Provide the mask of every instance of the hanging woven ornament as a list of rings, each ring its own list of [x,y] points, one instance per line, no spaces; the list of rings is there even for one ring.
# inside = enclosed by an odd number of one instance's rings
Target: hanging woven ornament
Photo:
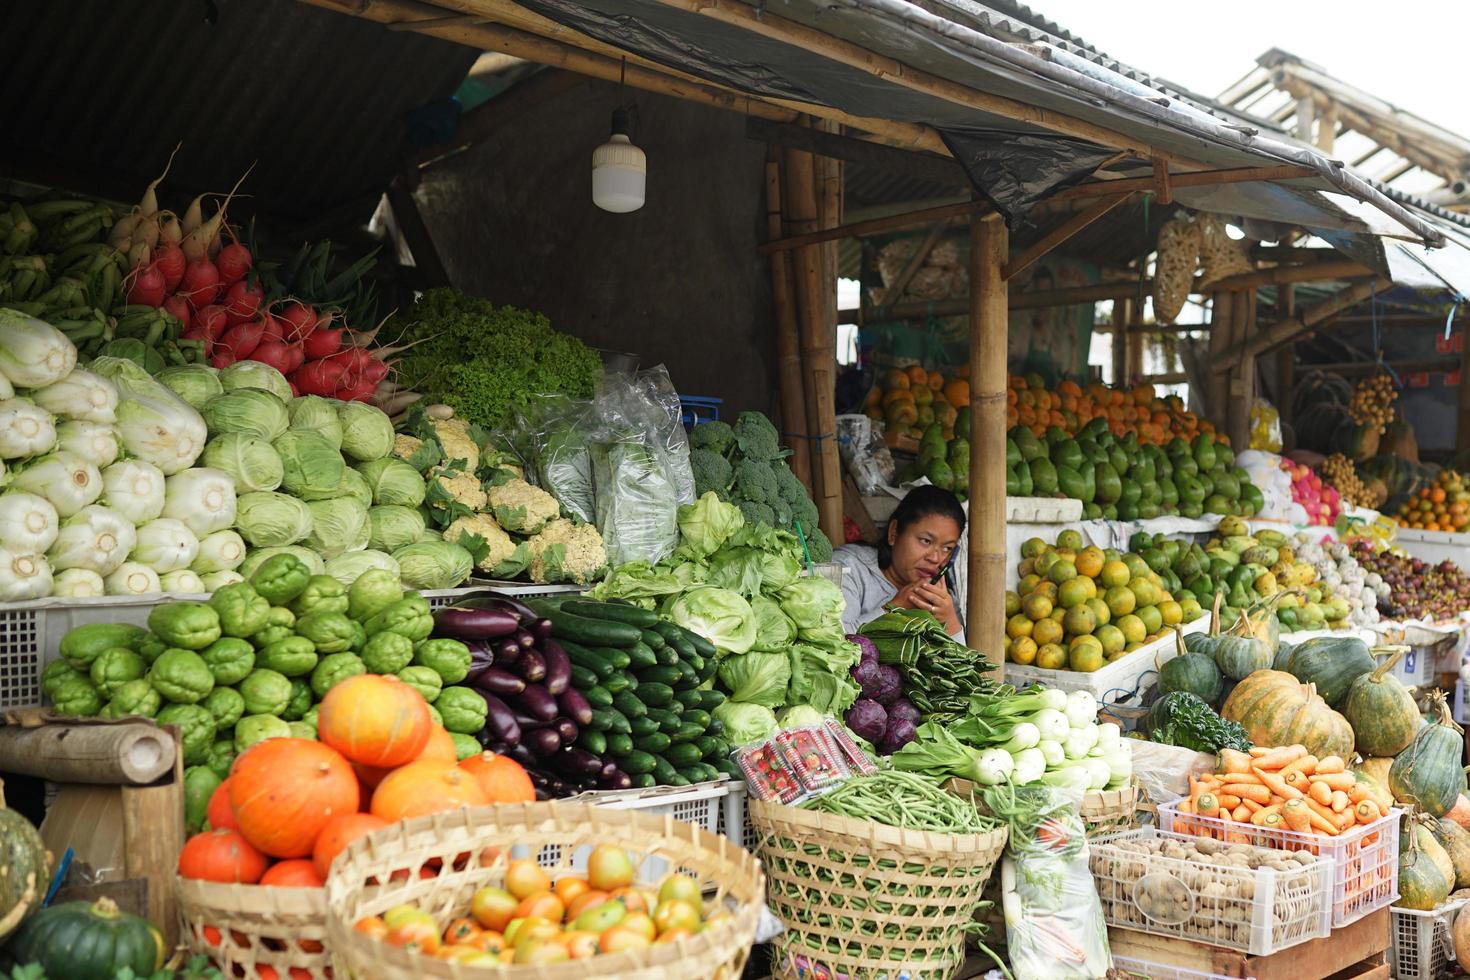
[[[1153,291],[1155,319],[1161,323],[1172,323],[1182,310],[1192,287],[1193,276],[1199,260],[1201,245],[1201,232],[1199,226],[1187,214],[1179,213],[1163,224],[1159,231]]]
[[[1202,282],[1200,288],[1205,289],[1222,279],[1239,274],[1253,271],[1254,266],[1249,257],[1249,240],[1234,240],[1227,234],[1225,221],[1215,214],[1201,214],[1195,219],[1201,234],[1200,254]]]

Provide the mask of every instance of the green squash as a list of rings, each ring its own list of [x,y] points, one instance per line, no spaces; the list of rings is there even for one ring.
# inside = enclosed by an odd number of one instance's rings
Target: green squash
[[[1436,818],[1442,816],[1454,806],[1459,795],[1467,791],[1466,777],[1461,761],[1464,742],[1462,729],[1452,720],[1443,692],[1431,694],[1430,723],[1421,727],[1410,744],[1396,756],[1390,769],[1389,788],[1396,800],[1402,803],[1413,804]]]
[[[1455,875],[1452,888],[1470,887],[1470,832],[1447,817],[1442,817],[1427,826],[1437,842],[1445,851],[1451,862]]]
[[[1331,707],[1339,708],[1356,679],[1374,670],[1376,663],[1366,644],[1355,637],[1318,637],[1306,641],[1295,648],[1286,670],[1303,682],[1314,684],[1318,693]]]
[[[111,899],[102,898],[93,903],[79,901],[66,903],[41,910],[26,920],[8,945],[7,952],[18,963],[39,963],[48,976],[70,980],[112,980],[123,968],[130,968],[136,976],[147,977],[161,969],[165,959],[164,941],[158,931],[146,920],[119,910]]]
[[[184,791],[185,821],[186,832],[191,835],[199,832],[204,826],[208,804],[214,792],[223,780],[206,765],[196,765],[186,768],[183,781]]]
[[[1355,750],[1364,758],[1396,756],[1412,742],[1421,725],[1421,717],[1413,697],[1399,680],[1388,674],[1404,653],[1401,649],[1370,672],[1358,676],[1352,683],[1342,705],[1341,711],[1355,730]]]
[[[0,807],[0,867],[5,870],[0,876],[0,941],[16,929],[26,917],[37,910],[45,896],[50,880],[50,856],[36,828],[19,812]]]
[[[1201,652],[1186,652],[1162,664],[1159,668],[1158,687],[1161,694],[1167,694],[1176,691],[1186,691],[1197,696],[1207,703],[1213,705],[1217,703],[1223,689],[1224,679],[1213,658]]]
[[[1445,902],[1453,886],[1428,853],[1421,848],[1419,836],[1415,831],[1415,824],[1411,821],[1400,829],[1398,881],[1400,896],[1393,904],[1398,907],[1422,911],[1431,911]]]
[[[1275,655],[1271,669],[1282,672],[1289,672],[1289,666],[1291,657],[1296,649],[1292,644],[1283,642],[1279,646]]]

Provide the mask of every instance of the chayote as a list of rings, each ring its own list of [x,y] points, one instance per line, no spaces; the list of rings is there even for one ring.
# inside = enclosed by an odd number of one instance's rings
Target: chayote
[[[395,674],[409,665],[414,657],[413,642],[395,632],[382,632],[369,637],[364,646],[361,657],[368,672],[380,674]]]
[[[330,575],[313,575],[308,581],[306,588],[288,604],[288,608],[299,618],[314,613],[346,613],[349,605],[347,590],[339,581]]]
[[[293,628],[297,617],[289,608],[282,606],[272,606],[269,613],[267,626]]]
[[[57,714],[77,716],[95,716],[102,710],[103,701],[99,692],[86,676],[78,676],[64,681],[55,686],[51,696],[54,710]]]
[[[302,720],[288,722],[288,728],[290,733],[290,737],[309,740],[318,740],[317,727]]]
[[[367,634],[362,624],[355,620],[349,619],[352,629],[352,639],[350,650],[360,654],[367,642]]]
[[[361,658],[351,652],[342,652],[328,655],[322,658],[312,672],[310,686],[317,698],[323,697],[335,684],[352,676],[366,673],[366,668]]]
[[[285,710],[292,694],[292,686],[290,680],[278,671],[257,667],[238,685],[238,691],[242,695],[245,713],[251,715],[269,714],[278,715]]]
[[[47,664],[40,676],[40,685],[42,690],[48,697],[52,695],[55,688],[66,681],[78,678],[90,681],[89,675],[86,670],[79,670],[64,659],[57,659]],[[408,665],[406,659],[403,666]]]
[[[417,690],[431,706],[442,690],[442,680],[437,672],[428,667],[418,666],[409,666],[396,673],[400,680]]]
[[[245,713],[245,704],[243,696],[233,688],[217,686],[202,702],[202,706],[211,713],[215,720],[217,730],[224,730],[232,727]]]
[[[433,619],[428,602],[419,595],[405,597],[368,619],[364,626],[369,637],[384,631],[397,633],[415,642],[428,638],[433,629]]]
[[[236,582],[217,589],[210,598],[208,604],[217,613],[222,634],[229,637],[246,638],[269,626],[270,603],[247,582]]]
[[[170,648],[158,658],[148,672],[148,679],[166,700],[180,704],[194,704],[204,699],[215,686],[213,675],[199,654],[191,650]]]
[[[89,671],[89,676],[101,696],[109,700],[115,693],[116,688],[127,682],[142,678],[148,667],[140,656],[128,648],[114,647],[104,651],[93,662]]]
[[[222,779],[228,778],[236,755],[233,742],[233,734],[230,738],[218,739],[212,744],[208,752],[205,764]],[[224,729],[216,734],[224,735]]]
[[[358,577],[348,590],[349,603],[347,613],[354,620],[365,622],[373,616],[403,599],[403,593],[398,575],[385,569],[371,569]]]
[[[258,666],[277,671],[289,678],[309,674],[318,662],[318,654],[312,641],[306,637],[293,635],[269,645],[257,652],[256,662]]]
[[[270,626],[265,629],[251,636],[248,640],[256,650],[261,650],[275,643],[295,635],[292,628],[285,626]]]
[[[295,627],[297,635],[309,639],[319,654],[326,654],[345,652],[351,648],[354,636],[352,622],[343,613],[312,613],[298,618]]]
[[[164,652],[168,649],[168,645],[161,639],[151,633],[146,633],[135,649],[149,666]]]
[[[413,661],[415,665],[427,666],[436,671],[446,685],[459,683],[468,675],[471,663],[471,656],[468,646],[459,640],[440,638],[423,640],[415,645]]]
[[[469,687],[446,687],[432,705],[441,715],[443,725],[449,732],[470,735],[478,732],[485,728],[487,712],[487,703],[483,696]]]
[[[291,554],[284,553],[274,555],[261,564],[251,579],[250,584],[274,606],[285,605],[304,591],[311,577],[311,569],[299,558]]]
[[[114,690],[110,701],[105,707],[111,717],[119,718],[131,716],[154,717],[163,705],[161,696],[146,679],[139,678],[120,685]]]
[[[190,650],[201,650],[221,637],[220,616],[207,602],[169,602],[156,607],[150,613],[148,619],[149,628],[162,640],[172,647]]]
[[[287,722],[271,714],[254,714],[243,717],[235,727],[235,736],[234,745],[236,753],[242,753],[258,742],[277,737],[292,737],[292,732]]]
[[[255,660],[255,651],[249,641],[233,636],[224,636],[199,652],[200,657],[209,669],[217,685],[233,685],[242,680],[253,668]]]
[[[105,650],[117,647],[134,649],[146,635],[146,631],[136,625],[111,623],[96,623],[75,627],[66,633],[59,646],[60,656],[78,670],[87,670],[95,659]]]
[[[318,723],[320,704],[314,704],[308,712],[303,716],[302,721],[309,723],[315,727]]]
[[[443,728],[443,718],[441,714],[435,706],[431,704],[427,706],[432,723]]]
[[[214,716],[202,706],[195,704],[172,704],[163,708],[156,717],[159,724],[173,724],[179,726],[183,759],[186,766],[205,762],[215,738],[217,729]]]
[[[280,716],[287,721],[294,721],[302,719],[314,703],[313,695],[308,679],[298,677],[290,679],[291,693],[286,707],[281,711]]]
[[[455,746],[457,759],[461,761],[480,754],[483,748],[477,739],[473,736],[450,732],[451,738]]]

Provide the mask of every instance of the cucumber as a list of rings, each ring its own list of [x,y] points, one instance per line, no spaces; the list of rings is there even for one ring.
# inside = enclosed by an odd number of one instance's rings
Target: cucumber
[[[589,646],[623,648],[629,647],[638,642],[641,635],[641,628],[626,623],[605,619],[597,619],[569,614],[564,610],[559,609],[552,612],[549,617],[552,621],[552,635],[559,640],[563,638]]]
[[[601,657],[613,666],[615,670],[627,669],[632,662],[627,650],[608,647],[593,647],[591,652]]]
[[[679,787],[691,785],[691,781],[677,772],[667,781],[666,785]]]
[[[616,664],[606,657],[602,653],[572,642],[563,640],[560,644],[573,665],[582,667],[596,672],[600,678],[605,678],[619,668]]]
[[[673,666],[679,662],[680,656],[677,650],[673,647],[665,646],[665,647],[654,651],[658,663],[667,666]]]
[[[693,668],[697,674],[702,673],[705,669],[705,659],[697,654],[692,654],[685,656],[681,656],[681,662],[688,665]]]
[[[686,640],[694,649],[696,653],[705,658],[714,658],[717,654],[716,648],[707,640],[692,631],[676,626]]]
[[[649,708],[645,707],[646,716],[658,723],[662,731],[669,732],[676,730],[681,723],[681,717],[674,712],[661,708]]]
[[[604,731],[625,734],[630,733],[631,729],[630,723],[628,717],[614,707],[609,709],[599,709],[611,713],[611,717],[612,723],[610,728],[604,729]]]
[[[657,758],[655,766],[652,773],[654,777],[660,785],[670,785],[669,781],[677,776],[677,772],[672,765],[662,758]]]
[[[616,732],[626,733],[630,730],[628,719],[614,708],[594,707],[591,728],[605,733]]]
[[[674,743],[662,753],[663,757],[677,768],[698,764],[701,760],[701,754],[697,746],[689,742]]]
[[[701,692],[701,703],[699,707],[706,711],[712,711],[724,703],[726,699],[723,693],[715,690],[705,690]]]
[[[705,692],[698,690],[683,690],[675,692],[675,701],[684,706],[686,710],[692,708],[697,709],[702,708],[703,696]]]
[[[651,773],[657,764],[656,758],[651,754],[636,750],[623,756],[619,761],[619,768],[629,774],[634,776]]]
[[[706,731],[711,720],[711,716],[706,712],[701,709],[693,709],[687,708],[680,714],[681,722],[696,724]],[[702,730],[701,734],[705,734]]]
[[[675,744],[692,742],[705,733],[705,726],[684,722],[673,732],[669,734],[670,740]],[[701,759],[703,755],[701,751],[700,755]]]
[[[580,690],[583,696],[593,708],[610,708],[613,704],[613,694],[599,684]]]
[[[602,732],[588,728],[580,732],[576,741],[577,746],[595,755],[601,756],[607,753],[609,741],[607,736]],[[626,737],[616,735],[612,737]]]
[[[637,750],[656,754],[662,752],[672,744],[670,736],[661,732],[633,739],[633,745]]]
[[[697,737],[694,741],[696,745],[701,750],[701,759],[708,759],[716,756],[723,744],[720,740],[712,736],[702,735]]]
[[[687,661],[677,661],[677,669],[682,676],[670,685],[680,690],[697,688],[700,680],[696,671]]]
[[[650,707],[663,707],[673,702],[674,691],[670,685],[651,683],[640,684],[638,698]]]
[[[660,724],[655,720],[646,716],[641,717],[629,719],[630,723],[631,734],[636,737],[652,734],[660,731]]]
[[[600,683],[601,678],[596,671],[573,663],[570,669],[571,685],[579,690],[584,690]]]
[[[669,621],[661,621],[650,628],[664,639],[666,643],[680,648],[687,647],[692,650],[693,648],[679,627]]]
[[[602,620],[608,620],[636,626],[642,629],[647,629],[659,622],[657,613],[634,606],[575,599],[565,601],[561,606],[561,612],[573,615]]]
[[[672,686],[682,679],[682,673],[677,666],[658,666],[643,668],[635,673],[641,683],[656,683]]]
[[[614,695],[614,707],[628,718],[637,717],[647,714],[647,706],[637,697],[625,691]]]
[[[744,774],[739,765],[727,757],[723,757],[712,762],[713,767],[719,772],[731,777],[733,779],[744,779]]]
[[[643,789],[656,787],[659,783],[651,773],[643,773],[639,774],[631,774],[632,783],[634,788]]]
[[[606,736],[606,752],[611,755],[620,757],[634,751],[634,740],[630,735],[621,733],[613,733]]]
[[[696,670],[701,683],[709,682],[714,676],[718,665],[714,657],[704,659],[704,665]]]
[[[725,731],[724,727],[721,721],[717,718],[712,718],[707,730],[707,734],[717,737],[723,738]]]
[[[640,669],[655,666],[659,661],[657,654],[640,640],[627,648],[631,666],[635,669]]]
[[[657,651],[667,646],[667,642],[663,636],[653,629],[645,629],[641,636],[641,641],[651,649]]]
[[[678,775],[692,784],[702,782],[702,774],[703,770],[697,765],[693,766],[682,767],[676,771]]]
[[[721,774],[718,769],[706,762],[702,762],[696,766],[690,768],[698,772],[701,776],[697,781],[701,782],[712,781],[720,778]]]
[[[636,685],[636,681],[631,675],[624,671],[619,671],[603,680],[602,685],[610,694],[615,695],[631,690]]]

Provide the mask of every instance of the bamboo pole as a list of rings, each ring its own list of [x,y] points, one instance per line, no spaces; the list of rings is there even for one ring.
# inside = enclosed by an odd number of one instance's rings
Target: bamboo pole
[[[1125,299],[1114,300],[1113,325],[1111,338],[1112,372],[1112,384],[1117,385],[1123,384],[1127,377],[1128,368],[1127,351],[1128,332],[1127,327],[1131,321],[1132,301]]]
[[[1462,322],[1459,333],[1462,346],[1459,370],[1460,374],[1457,404],[1458,408],[1456,438],[1457,451],[1464,451],[1470,448],[1470,343],[1466,339],[1466,328]]]
[[[1216,363],[1233,342],[1232,309],[1235,299],[1235,293],[1216,293],[1212,295],[1211,324],[1208,346],[1208,357],[1211,363]],[[1207,375],[1205,395],[1207,414],[1221,432],[1225,428],[1227,416],[1227,402],[1229,389],[1228,376],[1222,372],[1213,372]]]
[[[1296,319],[1281,321],[1258,333],[1244,344],[1231,346],[1211,358],[1210,371],[1216,374],[1225,373],[1246,351],[1256,356],[1289,342],[1336,315],[1368,298],[1375,289],[1386,289],[1392,285],[1391,280],[1377,279],[1355,283],[1312,306],[1299,312]]]
[[[814,443],[814,465],[821,465],[823,498],[817,502],[823,531],[834,546],[844,543],[844,478],[836,432],[835,390],[838,368],[836,357],[837,289],[839,257],[836,239],[822,245],[822,319],[817,325],[822,350],[812,352],[817,359],[812,377],[818,382],[817,401],[819,428],[815,431],[823,437]],[[832,157],[816,156],[817,172],[821,179],[819,223],[821,229],[829,230],[841,224],[843,219],[843,161]],[[839,136],[841,125],[831,120],[816,120],[812,128]]]
[[[770,256],[770,270],[775,318],[777,360],[782,429],[794,451],[789,461],[793,471],[811,494],[813,487],[811,461],[808,453],[806,403],[802,382],[799,326],[789,252],[773,252]],[[768,237],[777,238],[783,234],[780,151],[772,146],[765,166]]]
[[[1232,447],[1239,451],[1249,447],[1250,415],[1255,394],[1256,358],[1248,349],[1230,376],[1229,399],[1227,411],[1227,429]],[[1247,343],[1256,333],[1256,293],[1250,292],[1236,297],[1232,317],[1234,324],[1233,334],[1235,343]]]
[[[1295,357],[1294,344],[1287,343],[1275,351],[1275,390],[1276,406],[1280,422],[1284,425],[1290,425],[1292,421],[1291,404],[1291,393],[1295,379]],[[1287,284],[1278,289],[1275,317],[1278,321],[1293,318],[1296,310],[1295,286]]]
[[[983,651],[990,662],[999,665],[1004,659],[1005,603],[1005,464],[1008,309],[1008,293],[1002,270],[1008,258],[1008,232],[1000,216],[991,213],[971,220],[970,287],[971,452],[968,545],[967,638],[971,647]]]

